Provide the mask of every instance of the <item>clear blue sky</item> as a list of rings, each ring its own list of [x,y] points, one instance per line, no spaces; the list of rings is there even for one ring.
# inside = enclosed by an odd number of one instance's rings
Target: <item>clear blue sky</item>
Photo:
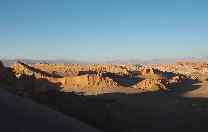
[[[208,56],[208,0],[0,0],[0,56],[8,58],[22,57],[26,58],[41,59],[52,58],[81,59],[86,60],[90,59],[123,58],[156,58],[179,57],[196,56],[194,57]]]

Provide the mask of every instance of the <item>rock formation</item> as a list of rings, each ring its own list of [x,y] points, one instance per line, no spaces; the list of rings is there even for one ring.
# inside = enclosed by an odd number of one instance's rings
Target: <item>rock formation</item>
[[[79,92],[100,93],[105,93],[105,91],[113,90],[119,87],[119,84],[115,82],[111,79],[108,77],[102,77],[101,75],[97,74],[92,75],[88,74],[81,75],[65,76],[63,77],[54,75],[51,70],[50,66],[48,68],[44,67],[45,71],[43,71],[39,69],[37,69],[37,65],[34,67],[25,64],[21,62],[18,62],[12,66],[12,68],[18,79],[22,88],[28,88],[33,89],[32,91],[36,93],[45,92],[51,88],[52,86],[48,85],[51,83],[59,83],[61,88],[62,87],[63,87],[62,91],[67,92],[72,91]],[[81,71],[72,69],[74,71],[80,71],[76,73],[79,73]],[[57,68],[56,64],[54,66]],[[50,70],[46,70],[46,69],[50,69]],[[79,70],[79,65],[78,68]],[[90,71],[86,72],[87,73]]]
[[[68,77],[64,77],[64,78],[62,82],[64,89],[64,91],[72,91],[87,92],[100,93],[111,90],[117,89],[119,86],[119,84],[115,82],[111,79],[107,77],[103,77],[94,75],[81,75],[83,76]]]
[[[129,65],[124,65],[124,66],[108,64],[104,65],[98,64],[82,65],[76,64],[36,64],[31,66],[33,66],[33,67],[49,73],[53,73],[54,71],[64,75],[65,76],[77,76],[80,72],[85,71],[89,71],[97,73],[108,72],[120,74],[128,74],[128,69],[130,69]]]
[[[43,93],[47,93],[51,91],[57,91],[61,88],[58,87],[61,85],[59,81],[60,78],[51,74],[40,70],[28,65],[23,63],[24,62],[18,62],[10,67],[12,68],[14,74],[15,74],[17,82],[16,87],[16,92],[20,95],[27,95],[25,96],[31,95]]]
[[[186,80],[186,76],[179,74],[181,70],[186,65],[179,64],[179,66],[171,65],[156,65],[140,66],[138,67],[134,65],[112,65],[108,64],[106,65],[94,64],[88,65],[68,64],[41,64],[27,65],[21,62],[18,62],[12,66],[13,71],[18,79],[26,82],[24,87],[32,87],[33,91],[44,92],[50,89],[51,85],[48,84],[59,84],[59,89],[65,92],[78,92],[97,94],[109,92],[119,92],[119,88],[124,87],[128,88],[133,87],[138,93],[138,89],[143,92],[163,90],[167,90],[171,86],[179,84]],[[25,85],[28,83],[29,85]]]
[[[187,77],[191,79],[196,80],[202,81],[207,79],[208,75],[207,77],[208,71],[208,65],[207,63],[195,62],[178,62],[175,64],[167,64],[155,65],[151,65],[151,67],[152,67],[159,70],[163,72],[171,72],[177,74],[185,75]]]
[[[167,80],[163,79],[146,79],[138,83],[133,86],[135,88],[140,89],[144,91],[156,91],[163,90],[167,90],[168,82]]]
[[[154,69],[152,68],[144,68],[140,70],[139,70],[138,74],[143,76],[148,75],[155,75]]]

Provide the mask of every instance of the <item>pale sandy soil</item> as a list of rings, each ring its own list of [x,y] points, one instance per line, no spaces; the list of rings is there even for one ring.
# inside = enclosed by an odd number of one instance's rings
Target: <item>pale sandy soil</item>
[[[199,86],[199,88],[188,92],[184,93],[184,97],[195,98],[208,98],[208,82],[206,81],[201,83],[195,84],[195,85]]]

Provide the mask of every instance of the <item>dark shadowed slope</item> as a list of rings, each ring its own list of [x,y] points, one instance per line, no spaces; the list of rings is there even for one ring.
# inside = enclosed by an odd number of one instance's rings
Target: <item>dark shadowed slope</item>
[[[6,91],[2,89],[0,89],[0,108],[1,106],[0,113],[0,123],[1,121],[0,130],[3,132],[97,132],[99,131],[86,125],[70,117],[64,115],[58,112],[56,112],[44,106],[37,104],[32,101],[28,99],[24,98],[11,94]]]

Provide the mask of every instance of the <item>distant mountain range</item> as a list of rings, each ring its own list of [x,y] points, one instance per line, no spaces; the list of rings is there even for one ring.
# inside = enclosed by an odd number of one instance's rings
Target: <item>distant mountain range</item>
[[[208,62],[208,58],[200,58],[189,57],[185,58],[169,58],[153,59],[146,60],[136,59],[129,59],[124,60],[122,59],[118,59],[104,62],[106,63],[115,64],[174,64],[178,61],[188,61],[203,62]]]
[[[45,63],[48,64],[90,64],[94,63],[111,64],[173,64],[177,62],[178,61],[186,61],[203,62],[208,62],[208,57],[203,57],[199,58],[193,57],[187,57],[185,58],[170,58],[152,59],[147,60],[135,59],[115,59],[104,61],[96,62],[98,61],[89,61],[91,62],[84,61],[72,60],[62,59],[46,60],[42,60],[24,59],[1,59],[5,66],[9,66],[13,64],[17,61],[21,61],[27,64]]]
[[[62,59],[52,60],[41,60],[25,59],[2,59],[1,61],[3,62],[5,66],[10,66],[18,61],[21,61],[25,63],[26,64],[35,64],[39,63],[52,64],[87,64],[87,63],[83,61],[73,60],[66,60]]]

